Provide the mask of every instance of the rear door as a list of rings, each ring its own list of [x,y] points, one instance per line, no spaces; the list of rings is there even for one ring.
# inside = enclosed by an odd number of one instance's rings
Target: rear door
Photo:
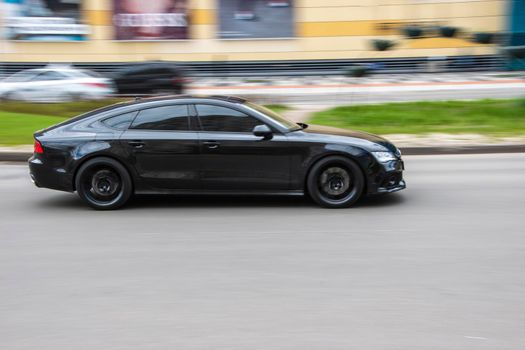
[[[199,146],[197,132],[190,129],[187,104],[173,104],[147,108],[139,111],[129,129],[124,132],[121,137],[121,143],[128,152],[135,168],[141,180],[146,186],[157,189],[199,189],[199,167],[198,160]]]

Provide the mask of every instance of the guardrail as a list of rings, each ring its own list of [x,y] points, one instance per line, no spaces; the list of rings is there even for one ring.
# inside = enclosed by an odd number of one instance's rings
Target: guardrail
[[[465,56],[435,57],[363,59],[333,60],[300,60],[278,61],[222,61],[200,62],[172,62],[186,70],[189,77],[237,77],[294,76],[343,75],[348,69],[356,65],[366,65],[375,74],[395,73],[440,72],[493,71],[502,70],[506,67],[503,57],[496,55],[469,55]],[[110,76],[120,69],[134,63],[126,62],[117,63],[75,63],[71,66],[95,71],[104,75]],[[6,76],[27,69],[44,67],[47,63],[5,62],[0,64],[0,76]]]

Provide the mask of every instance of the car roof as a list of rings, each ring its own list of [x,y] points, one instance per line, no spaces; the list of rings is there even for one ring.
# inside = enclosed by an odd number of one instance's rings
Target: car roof
[[[67,73],[70,72],[75,72],[83,71],[73,68],[66,68],[48,67],[42,67],[44,68],[39,68],[29,69],[21,71],[19,72],[26,72],[37,73],[50,71],[63,72]]]
[[[63,127],[73,123],[79,122],[87,119],[89,123],[92,117],[96,119],[109,117],[119,115],[119,113],[125,113],[137,111],[144,105],[144,109],[153,107],[166,105],[170,101],[186,103],[188,104],[203,103],[214,101],[219,105],[226,103],[241,104],[248,102],[246,99],[235,96],[213,95],[174,95],[170,96],[164,96],[148,98],[135,98],[134,100],[122,102],[102,107],[69,119],[50,128],[42,130],[43,133],[59,127]],[[279,131],[283,126],[274,125]]]
[[[165,96],[145,98],[137,97],[133,100],[121,102],[99,108],[69,119],[72,122],[106,112],[108,112],[125,107],[136,106],[153,102],[171,101],[188,100],[193,100],[192,103],[196,100],[207,101],[218,101],[242,104],[248,101],[240,97],[233,96],[213,95],[208,96],[206,95],[171,95],[169,96]]]
[[[135,98],[135,102],[163,101],[168,100],[191,99],[200,99],[217,100],[235,103],[244,103],[248,100],[237,96],[221,95],[170,95],[168,96],[164,96],[145,98]]]
[[[115,108],[124,106],[145,104],[146,103],[160,101],[175,101],[188,99],[197,100],[211,100],[227,102],[236,103],[242,104],[248,101],[240,97],[235,96],[215,95],[168,95],[170,96],[148,97],[149,98],[136,97],[134,100],[122,102],[112,105],[103,108],[111,109],[110,106]]]
[[[175,72],[179,72],[183,71],[182,67],[174,63],[168,62],[142,62],[138,63],[133,63],[122,67],[114,73],[120,74],[124,74],[133,73],[152,70],[161,69],[166,69]]]

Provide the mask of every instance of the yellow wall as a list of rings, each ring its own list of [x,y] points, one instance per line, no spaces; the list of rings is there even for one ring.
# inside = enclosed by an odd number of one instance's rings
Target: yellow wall
[[[83,42],[64,42],[56,43],[0,41],[0,61],[69,62],[133,61],[155,59],[193,61],[231,60],[327,59],[397,57],[495,53],[495,47],[477,45],[462,39],[432,38],[413,40],[402,40],[395,50],[384,52],[370,51],[370,39],[377,38],[402,39],[395,29],[381,30],[379,24],[387,22],[392,28],[413,22],[437,23],[456,26],[471,31],[503,31],[506,23],[505,10],[506,0],[465,0],[461,1],[441,0],[295,0],[296,37],[291,39],[269,40],[225,40],[217,39],[216,7],[219,0],[190,0],[192,24],[190,28],[191,40],[148,42],[120,42],[112,40],[113,32],[111,25],[111,0],[84,0],[84,19],[91,27],[90,40]]]

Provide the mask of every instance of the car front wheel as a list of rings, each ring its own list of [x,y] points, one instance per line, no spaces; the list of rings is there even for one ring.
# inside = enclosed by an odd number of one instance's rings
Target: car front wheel
[[[83,164],[78,171],[75,182],[77,192],[81,199],[96,210],[107,210],[116,209],[122,206],[128,201],[132,194],[132,181],[130,175],[123,165],[111,158],[102,157],[92,159]]]
[[[307,179],[307,189],[310,196],[316,203],[323,207],[330,208],[343,208],[351,206],[360,198],[364,188],[364,176],[359,166],[353,161],[341,156],[334,156],[325,158],[317,162],[311,169]]]

